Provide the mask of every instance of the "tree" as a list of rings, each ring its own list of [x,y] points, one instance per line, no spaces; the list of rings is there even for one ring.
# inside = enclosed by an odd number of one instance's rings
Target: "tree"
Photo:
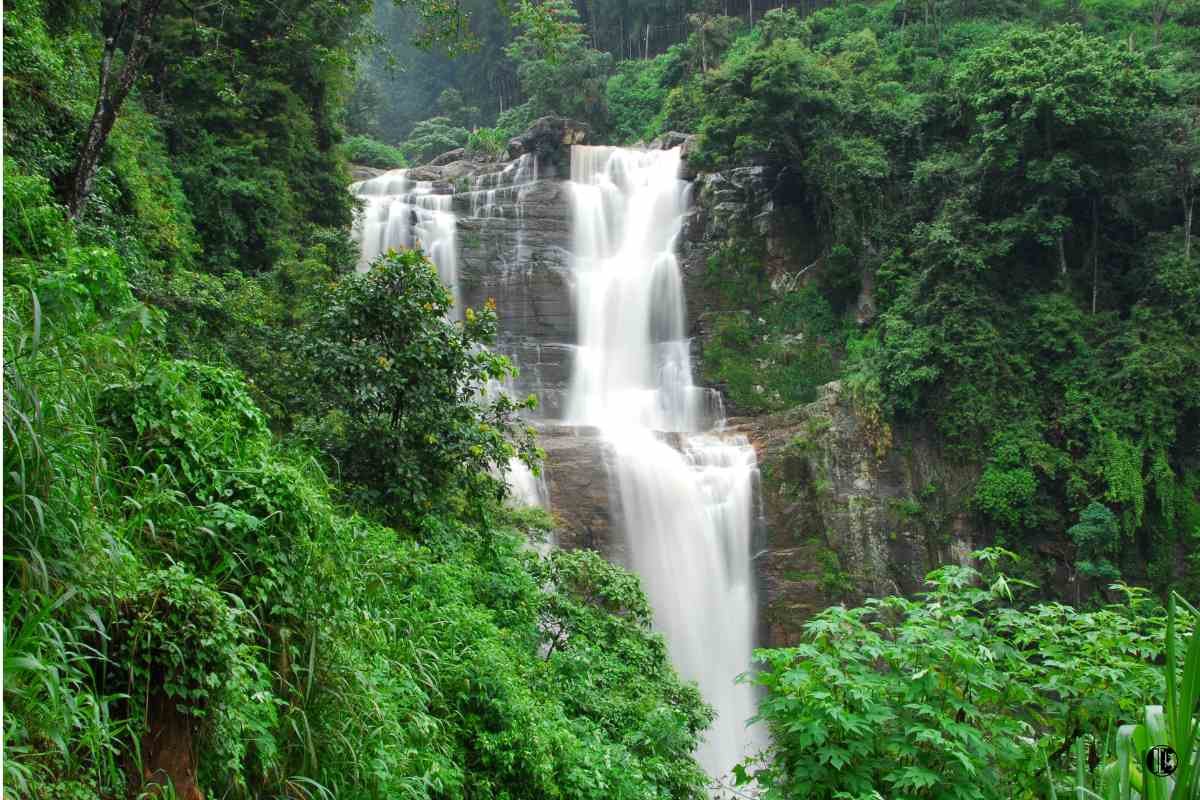
[[[462,92],[453,88],[449,88],[442,91],[437,100],[437,107],[440,116],[448,118],[456,125],[463,128],[469,128],[477,121],[479,114],[479,108],[475,106],[469,106],[465,103]]]
[[[124,0],[102,21],[106,34],[99,72],[99,84],[94,112],[84,134],[75,165],[66,188],[66,205],[73,220],[81,217],[91,194],[96,173],[107,140],[122,107],[138,81],[160,31],[159,20],[172,4],[166,0]],[[441,46],[451,51],[470,47],[472,41],[465,16],[457,6],[430,0],[394,0],[397,6],[413,6],[422,25],[412,36],[424,46]],[[325,28],[337,28],[348,19],[353,25],[364,16],[369,6],[361,2],[350,3],[330,2],[327,9],[309,8],[309,22],[321,16],[326,20]],[[210,4],[193,9],[189,4],[183,7],[194,20],[214,15],[220,18],[242,19],[255,17],[255,7],[232,4],[226,9],[227,0],[214,0]],[[281,38],[297,27],[297,21],[282,8],[274,8],[272,13],[285,30],[265,35],[264,39]],[[211,55],[220,54],[218,46]],[[335,57],[330,63],[342,63]]]
[[[100,67],[99,88],[95,109],[85,134],[67,191],[67,208],[72,219],[80,219],[90,195],[97,167],[105,145],[121,107],[132,90],[149,53],[150,39],[155,22],[164,4],[164,0],[127,0],[119,5],[112,20],[105,21],[110,33],[105,40]],[[124,57],[118,74],[114,77],[114,60],[119,46],[124,46]]]
[[[1120,578],[1120,572],[1111,560],[1119,555],[1120,531],[1117,518],[1107,506],[1093,501],[1081,513],[1079,521],[1067,531],[1076,548],[1075,568],[1078,576],[1084,578],[1111,581]],[[1076,577],[1076,602],[1079,602],[1079,585]]]
[[[607,123],[606,86],[612,63],[612,55],[589,48],[586,43],[587,38],[574,7],[566,0],[547,0],[539,5],[524,0],[512,17],[522,31],[506,49],[506,53],[516,64],[522,91],[527,96],[526,115],[530,119],[549,114],[560,115],[589,123],[597,131],[605,130]]]
[[[441,154],[465,145],[470,134],[466,128],[457,125],[448,116],[437,116],[417,123],[407,139],[399,146],[407,158],[414,163],[424,163]]]
[[[1069,272],[1065,238],[1072,223],[1072,202],[1086,207],[1084,262],[1090,266],[1095,287],[1100,256],[1098,240],[1103,209],[1129,165],[1131,136],[1155,94],[1150,73],[1141,55],[1085,33],[1074,25],[1043,31],[1015,30],[992,45],[972,51],[954,76],[952,83],[975,128],[972,140],[978,150],[977,175],[985,201],[1008,235],[1054,248],[1059,274],[1064,282]]]
[[[399,519],[424,511],[438,498],[460,491],[473,498],[503,496],[505,484],[493,476],[507,471],[509,459],[518,455],[534,467],[536,454],[530,430],[519,423],[515,413],[532,402],[517,402],[503,392],[489,400],[482,399],[489,382],[502,380],[515,372],[509,360],[486,349],[497,331],[493,304],[477,311],[468,308],[461,324],[448,319],[452,298],[431,263],[417,250],[386,254],[367,273],[347,276],[333,289],[322,313],[296,343],[305,374],[297,375],[295,386],[307,386],[309,419],[299,427],[334,458],[344,479],[358,488],[367,501]]]

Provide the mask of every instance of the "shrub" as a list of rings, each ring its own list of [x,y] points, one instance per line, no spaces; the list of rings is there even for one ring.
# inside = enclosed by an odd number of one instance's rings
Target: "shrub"
[[[466,148],[467,152],[471,154],[485,157],[491,160],[499,160],[506,154],[509,137],[503,129],[497,128],[481,128],[472,132],[467,139]]]
[[[352,163],[383,169],[396,169],[406,167],[407,162],[402,151],[398,148],[390,146],[364,135],[356,135],[346,139],[342,146],[346,158]]]
[[[426,162],[441,154],[465,146],[470,132],[465,128],[457,126],[447,117],[434,117],[420,122],[415,125],[407,138],[399,147],[407,159],[419,164]]]
[[[916,600],[894,597],[869,600],[861,608],[828,608],[806,624],[804,642],[793,648],[758,651],[764,667],[755,680],[768,690],[759,714],[770,726],[774,744],[763,760],[741,769],[767,787],[764,798],[895,797],[1009,798],[1029,795],[1041,782],[1040,768],[1048,754],[1063,751],[1079,735],[1104,736],[1112,723],[1161,690],[1161,677],[1152,662],[1164,652],[1163,612],[1131,588],[1125,603],[1086,613],[1056,603],[1021,607],[1013,599],[1018,583],[992,571],[1003,551],[976,552],[986,567],[945,566],[928,575],[929,590]]]

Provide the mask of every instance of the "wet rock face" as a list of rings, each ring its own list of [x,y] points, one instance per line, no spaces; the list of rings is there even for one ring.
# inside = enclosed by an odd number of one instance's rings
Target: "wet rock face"
[[[692,185],[692,202],[682,231],[679,258],[686,290],[688,318],[694,335],[702,334],[698,327],[705,311],[719,304],[707,285],[708,260],[726,242],[736,236],[751,236],[765,240],[768,258],[767,269],[771,273],[787,269],[787,254],[783,239],[784,222],[778,212],[775,197],[780,171],[769,166],[748,166],[715,173],[702,173],[695,176]],[[685,154],[693,140],[683,143]]]
[[[571,370],[571,361],[576,335],[576,324],[570,287],[568,254],[571,232],[571,206],[566,183],[560,179],[540,179],[496,192],[491,208],[471,210],[468,205],[483,202],[478,198],[463,198],[462,209],[457,201],[460,291],[465,305],[479,307],[489,298],[495,299],[500,333],[495,349],[513,358],[521,371],[515,387],[521,396],[534,392],[541,399],[537,418],[560,419]]]
[[[558,547],[566,549],[594,549],[614,563],[628,565],[628,555],[617,531],[617,521],[620,517],[618,493],[611,489],[609,468],[612,453],[595,429],[560,426],[544,426],[539,429],[539,442],[546,453],[544,468],[548,486],[550,507],[558,523],[556,533]]]
[[[980,537],[965,510],[975,476],[974,469],[953,464],[933,444],[934,438],[919,430],[890,430],[859,410],[839,381],[822,387],[817,402],[776,415],[731,420],[731,428],[747,434],[759,454],[768,542],[760,562],[764,615],[771,645],[791,644],[798,638],[803,622],[821,609],[838,602],[858,603],[865,597],[920,592],[925,574],[943,563],[966,563]]]

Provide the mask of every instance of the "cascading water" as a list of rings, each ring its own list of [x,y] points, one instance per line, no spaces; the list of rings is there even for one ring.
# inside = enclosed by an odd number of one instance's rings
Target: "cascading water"
[[[571,160],[578,343],[567,414],[571,424],[599,426],[613,450],[613,470],[633,568],[641,577],[675,665],[685,678],[695,680],[719,716],[696,755],[709,774],[719,778],[761,745],[761,732],[745,725],[756,710],[756,690],[734,679],[750,668],[756,617],[752,553],[756,458],[743,436],[732,439],[697,432],[723,423],[718,394],[693,385],[681,279],[674,252],[687,204],[688,185],[678,178],[680,151],[637,151],[614,148],[574,146]]]
[[[720,435],[724,415],[718,393],[694,385],[685,328],[684,293],[675,250],[688,200],[688,184],[678,179],[680,152],[574,146],[571,155],[572,243],[571,263],[578,338],[562,422],[599,429],[610,451],[613,505],[633,568],[641,577],[675,666],[686,679],[694,680],[719,717],[696,754],[703,767],[716,779],[765,743],[761,730],[744,725],[756,710],[756,691],[734,679],[750,668],[756,625],[754,580],[751,560],[757,472],[755,454],[744,438]],[[450,195],[450,184],[412,181],[403,169],[352,186],[365,203],[365,213],[355,233],[362,246],[361,269],[388,249],[421,245],[459,301],[456,206],[469,217],[476,232],[493,223],[514,231],[510,246],[488,267],[509,275],[535,269],[527,248],[523,200],[538,182],[537,159],[529,154],[499,170],[475,176],[466,197]],[[550,506],[547,482],[514,459],[508,475],[512,503]],[[514,387],[496,384],[486,391],[514,391]]]
[[[351,186],[351,191],[364,201],[364,212],[355,229],[355,236],[360,245],[359,271],[363,271],[380,255],[391,249],[421,247],[437,268],[441,279],[453,292],[455,309],[459,307],[459,297],[456,235],[457,221],[452,209],[453,195],[445,193],[436,193],[431,182],[409,180],[408,170],[394,170]]]

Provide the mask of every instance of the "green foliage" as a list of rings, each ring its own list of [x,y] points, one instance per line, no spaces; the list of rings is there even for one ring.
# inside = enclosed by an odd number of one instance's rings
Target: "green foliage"
[[[522,31],[504,50],[516,64],[522,91],[527,98],[525,114],[531,119],[553,114],[586,122],[597,132],[605,131],[607,122],[606,87],[612,63],[612,55],[589,48],[577,12],[568,0],[546,0],[538,4],[523,0],[513,14],[513,21]]]
[[[462,147],[467,143],[470,132],[465,128],[458,126],[448,117],[438,116],[417,123],[407,139],[400,144],[399,148],[409,160],[415,163],[424,163],[443,153]]]
[[[928,575],[929,591],[917,600],[894,597],[868,601],[862,608],[830,607],[806,624],[805,642],[793,648],[759,651],[765,669],[754,679],[768,690],[759,714],[770,726],[774,744],[765,759],[750,767],[768,797],[868,797],[873,792],[899,798],[940,797],[1012,798],[1033,795],[1046,754],[1063,750],[1081,733],[1103,737],[1112,723],[1161,690],[1161,676],[1148,660],[1164,654],[1164,614],[1133,590],[1125,603],[1086,613],[1053,603],[1022,607],[1013,602],[1014,580],[964,567],[948,565]],[[976,555],[992,565],[1001,554],[989,551]]]
[[[500,128],[479,128],[472,132],[468,137],[466,144],[466,149],[468,153],[491,160],[501,160],[506,153],[509,137],[506,131]]]
[[[438,116],[448,118],[452,124],[466,128],[473,127],[479,115],[479,108],[466,105],[462,94],[458,89],[449,88],[442,91],[436,102]]]
[[[662,132],[665,119],[663,108],[668,90],[664,83],[665,74],[671,62],[671,56],[664,54],[653,59],[642,61],[633,60],[621,62],[607,82],[606,95],[613,140],[619,142],[630,143],[640,140],[650,140]]]
[[[515,413],[522,406],[503,393],[488,402],[478,399],[489,382],[510,376],[514,371],[508,360],[487,350],[497,331],[493,305],[480,310],[467,309],[462,323],[448,321],[452,299],[433,266],[419,251],[386,254],[365,274],[343,277],[301,343],[300,363],[308,372],[296,380],[310,390],[308,437],[336,461],[344,480],[364,489],[371,503],[387,506],[389,514],[402,517],[428,507],[442,492],[463,486],[476,486],[472,491],[499,493],[503,487],[486,476],[491,469],[505,470],[510,457],[534,458],[528,432],[516,422]]]
[[[1120,534],[1116,516],[1103,504],[1093,502],[1086,507],[1080,516],[1080,521],[1067,530],[1076,547],[1077,570],[1084,577],[1110,581],[1120,577],[1119,569],[1110,561],[1119,552]]]
[[[1072,780],[1063,788],[1077,796],[1102,798],[1106,800],[1140,800],[1145,797],[1166,800],[1195,797],[1200,777],[1200,684],[1195,676],[1200,675],[1200,615],[1173,592],[1168,601],[1165,663],[1163,669],[1167,705],[1149,705],[1137,710],[1138,723],[1121,725],[1116,734],[1112,749],[1115,755],[1089,777],[1084,771],[1083,741],[1079,742],[1076,751],[1077,768]],[[1147,770],[1146,757],[1151,748],[1160,745],[1171,746],[1177,758],[1175,773],[1170,776],[1159,776]],[[1048,787],[1051,799],[1058,795],[1051,774]],[[1179,629],[1184,628],[1192,628],[1190,637]]]
[[[382,143],[364,135],[355,135],[347,138],[342,146],[347,160],[355,164],[361,164],[382,169],[397,169],[407,166],[407,161],[400,149]]]
[[[721,386],[726,396],[737,409],[752,412],[777,410],[814,400],[817,386],[832,380],[835,374],[831,347],[839,333],[827,301],[814,287],[806,286],[790,291],[775,292],[769,287],[758,250],[741,240],[733,240],[710,258],[704,284],[720,305],[736,305],[745,297],[763,298],[761,304],[747,311],[708,312],[711,334],[704,343],[701,366],[705,379]]]
[[[270,270],[277,262],[318,241],[320,228],[346,229],[352,220],[353,202],[342,189],[349,181],[338,145],[341,135],[337,122],[340,102],[352,74],[354,54],[365,43],[360,28],[370,3],[291,3],[273,7],[218,4],[192,10],[171,7],[159,22],[146,72],[149,78],[146,104],[164,127],[173,166],[187,196],[203,250],[202,265],[214,273],[237,269],[249,274]]]
[[[213,776],[238,775],[251,743],[257,743],[259,759],[273,755],[265,737],[275,726],[275,709],[265,666],[256,658],[251,645],[252,632],[246,610],[231,608],[221,594],[178,564],[140,576],[125,596],[118,598],[116,616],[109,628],[109,659],[121,668],[113,680],[128,697],[164,696],[179,712],[202,720],[199,730],[213,749],[212,757],[222,765]]]

